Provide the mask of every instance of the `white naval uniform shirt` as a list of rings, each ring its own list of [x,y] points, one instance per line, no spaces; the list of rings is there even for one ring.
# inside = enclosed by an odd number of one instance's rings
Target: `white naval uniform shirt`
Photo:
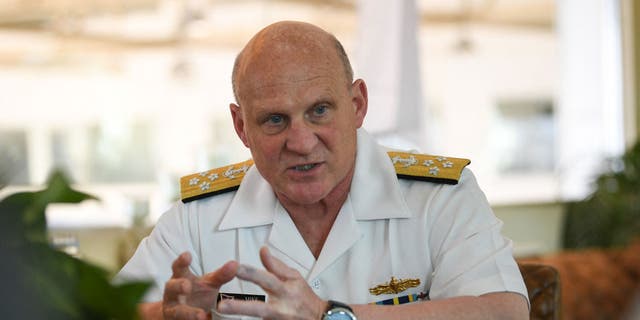
[[[527,296],[526,288],[512,255],[512,243],[499,234],[502,224],[494,215],[470,170],[465,168],[457,185],[398,179],[385,149],[379,145],[361,128],[358,132],[356,167],[349,195],[339,213],[318,258],[314,258],[286,211],[277,200],[270,186],[254,167],[248,170],[238,190],[186,203],[178,203],[161,217],[151,234],[141,242],[134,255],[117,276],[116,280],[153,279],[154,286],[144,299],[148,301],[161,301],[164,284],[170,278],[172,261],[182,252],[189,251],[193,258],[190,268],[195,275],[202,275],[215,270],[231,259],[263,269],[259,257],[260,246],[267,245],[273,255],[299,271],[319,297],[353,304],[368,303],[413,293],[428,292],[431,300],[457,296],[509,291]],[[418,278],[420,285],[399,294],[371,295],[369,288],[389,282],[392,276],[398,279]],[[249,282],[234,279],[221,288],[221,292],[265,295],[261,288]]]

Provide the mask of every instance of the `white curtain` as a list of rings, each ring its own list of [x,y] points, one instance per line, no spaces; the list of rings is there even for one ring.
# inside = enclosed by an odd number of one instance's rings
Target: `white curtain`
[[[557,27],[559,40],[561,85],[559,93],[557,119],[559,138],[558,148],[561,191],[561,199],[583,199],[591,191],[591,183],[597,174],[607,169],[604,165],[604,160],[609,157],[620,155],[624,150],[622,66],[620,19],[620,0],[557,0]]]
[[[354,62],[357,77],[363,78],[369,87],[369,111],[364,125],[367,130],[371,132],[384,144],[400,148],[413,148],[422,146],[424,142],[423,117],[424,113],[417,39],[417,25],[418,11],[414,0],[389,1],[385,0],[362,0],[358,1],[359,28],[356,58]]]

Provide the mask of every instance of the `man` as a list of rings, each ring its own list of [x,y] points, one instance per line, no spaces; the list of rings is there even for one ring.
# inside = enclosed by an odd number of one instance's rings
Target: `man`
[[[367,112],[367,89],[363,79],[354,80],[349,62],[338,40],[320,28],[301,22],[281,22],[268,26],[252,38],[236,59],[232,77],[237,104],[229,105],[235,130],[252,154],[254,160],[182,178],[183,201],[166,213],[117,277],[124,279],[152,278],[156,286],[139,309],[146,318],[191,319],[220,318],[223,313],[273,319],[528,319],[526,290],[511,253],[511,243],[499,235],[501,224],[493,215],[471,172],[464,167],[469,161],[399,153],[388,154],[361,127]]]

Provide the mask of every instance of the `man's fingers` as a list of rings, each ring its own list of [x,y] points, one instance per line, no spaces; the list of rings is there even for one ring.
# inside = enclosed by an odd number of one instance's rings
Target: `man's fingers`
[[[199,320],[205,320],[208,318],[206,312],[199,308],[187,305],[186,303],[187,295],[191,292],[192,288],[191,282],[186,279],[170,279],[165,285],[164,295],[163,312],[164,319],[176,319]]]
[[[208,319],[207,314],[204,310],[186,305],[181,304],[165,308],[164,307],[163,313],[164,319],[174,319],[197,320],[204,320]]]
[[[207,274],[202,277],[203,281],[213,287],[219,288],[224,284],[232,280],[236,276],[239,266],[238,262],[234,261],[229,261],[223,265],[223,266],[216,270]]]
[[[237,272],[237,277],[243,280],[252,282],[256,284],[269,293],[273,293],[277,295],[281,294],[283,290],[283,284],[281,280],[273,274],[265,270],[260,270],[248,265],[239,265]]]
[[[172,304],[176,304],[185,303],[181,299],[190,293],[192,289],[191,281],[184,279],[170,279],[165,285],[164,296],[163,300],[168,303]]]
[[[296,270],[289,267],[283,262],[272,255],[266,246],[263,246],[260,250],[260,255],[261,261],[267,270],[282,279],[289,279],[296,276],[298,274]]]
[[[184,252],[176,258],[172,264],[172,269],[173,273],[172,278],[180,278],[187,277],[191,274],[189,270],[189,266],[191,263],[192,258],[189,252]]]
[[[251,301],[229,300],[221,300],[218,304],[217,308],[217,312],[227,314],[241,315],[250,316],[267,319],[273,318],[272,311],[266,303],[258,301]]]

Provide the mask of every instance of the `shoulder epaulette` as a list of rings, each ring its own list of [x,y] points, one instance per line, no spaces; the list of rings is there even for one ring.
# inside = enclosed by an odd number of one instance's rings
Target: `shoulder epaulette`
[[[248,170],[253,164],[253,160],[246,161],[226,166],[181,177],[180,181],[181,195],[181,200],[184,203],[226,192],[237,190],[244,176]]]
[[[387,152],[395,168],[397,176],[401,178],[441,183],[450,184],[457,184],[463,169],[471,162],[467,159],[457,158],[398,152]]]
[[[471,161],[466,159],[399,152],[387,152],[396,170],[397,177],[401,178],[434,182],[450,184],[457,184],[462,171]],[[186,203],[195,200],[231,191],[237,190],[245,174],[253,164],[253,159],[238,163],[181,177],[180,181],[181,195],[182,202]]]

